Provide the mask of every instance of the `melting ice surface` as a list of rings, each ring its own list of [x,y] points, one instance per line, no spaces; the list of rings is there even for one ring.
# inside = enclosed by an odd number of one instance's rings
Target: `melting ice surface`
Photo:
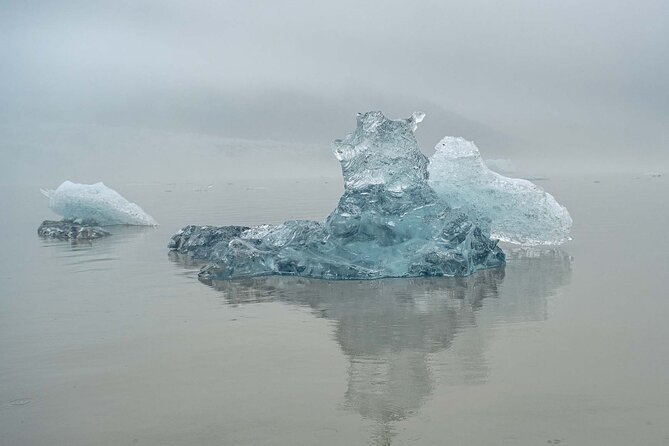
[[[49,198],[49,207],[56,213],[69,220],[86,221],[92,221],[101,226],[114,225],[127,225],[154,226],[158,224],[155,219],[145,212],[136,204],[130,202],[114,190],[109,188],[100,182],[91,185],[74,183],[70,181],[65,181],[56,190],[42,190],[43,194]]]
[[[215,227],[187,226],[172,237],[169,246],[172,250],[212,262],[199,273],[203,279],[222,279],[266,275],[289,275],[336,279],[371,279],[387,277],[434,276],[464,276],[484,268],[498,267],[504,264],[504,254],[493,240],[461,212],[453,211],[428,184],[428,160],[420,150],[413,131],[425,115],[416,112],[409,119],[389,120],[380,111],[358,115],[356,130],[344,139],[335,141],[334,152],[342,167],[345,190],[336,208],[324,222],[308,221],[290,221],[277,225],[263,225],[251,228],[238,226]]]
[[[488,169],[474,143],[461,138],[446,137],[437,144],[435,154],[431,157],[428,169],[430,176],[429,183],[436,192],[455,209],[462,211],[494,237],[504,241],[526,245],[558,245],[569,239],[572,220],[566,208],[558,203],[553,196],[528,180],[508,178]]]

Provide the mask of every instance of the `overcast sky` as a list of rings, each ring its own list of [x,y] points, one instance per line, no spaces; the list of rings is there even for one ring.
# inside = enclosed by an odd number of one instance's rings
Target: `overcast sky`
[[[665,0],[622,0],[392,1],[154,1],[0,1],[0,117],[4,129],[28,123],[103,125],[189,132],[235,138],[306,142],[324,146],[353,129],[355,112],[381,108],[390,117],[406,117],[417,108],[428,114],[417,135],[427,151],[445,134],[476,140],[486,156],[532,160],[536,163],[567,165],[571,163],[661,166],[669,161],[669,2]]]

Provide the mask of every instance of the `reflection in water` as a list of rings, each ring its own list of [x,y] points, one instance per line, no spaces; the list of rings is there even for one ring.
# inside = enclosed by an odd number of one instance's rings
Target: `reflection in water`
[[[78,274],[104,270],[109,268],[109,262],[127,261],[126,251],[133,248],[138,240],[146,236],[150,231],[154,231],[155,227],[139,226],[117,225],[104,227],[112,234],[110,236],[93,240],[61,240],[45,238],[40,238],[40,246],[50,250],[56,258],[60,259],[59,263],[70,273]]]
[[[43,246],[53,247],[66,250],[71,247],[75,248],[80,247],[106,246],[133,240],[141,237],[150,231],[155,231],[156,227],[142,226],[122,225],[104,226],[103,228],[107,231],[111,233],[110,237],[90,240],[60,240],[52,238],[40,238]]]
[[[496,324],[545,320],[547,316],[547,299],[570,280],[571,258],[561,250],[551,249],[521,248],[507,251],[508,264],[504,269],[485,270],[464,278],[432,278],[386,279],[371,281],[326,281],[314,279],[282,277],[267,277],[215,282],[210,284],[222,292],[228,304],[241,304],[252,302],[279,301],[311,308],[316,316],[332,320],[336,325],[335,337],[343,352],[349,358],[348,385],[345,395],[345,404],[376,424],[371,443],[376,444],[390,444],[394,435],[394,423],[415,413],[432,393],[436,385],[433,360],[437,353],[454,349],[454,359],[445,364],[438,378],[440,382],[466,384],[484,383],[488,375],[485,346]],[[186,267],[196,266],[174,253],[170,258]]]

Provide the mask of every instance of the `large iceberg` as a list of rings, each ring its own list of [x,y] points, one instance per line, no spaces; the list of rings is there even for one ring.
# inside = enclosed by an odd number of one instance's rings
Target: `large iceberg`
[[[121,225],[154,226],[159,223],[136,204],[130,202],[114,190],[107,187],[101,182],[93,184],[81,184],[65,181],[56,190],[40,190],[49,200],[49,208],[67,220],[78,221],[86,221],[98,226]]]
[[[447,201],[451,206],[467,215],[492,236],[503,241],[527,245],[558,245],[568,240],[572,224],[572,220],[566,208],[558,203],[553,196],[528,180],[509,178],[488,169],[474,143],[458,137],[445,137],[437,144],[435,154],[431,157],[428,169],[430,177],[429,184],[443,200]]]
[[[386,277],[437,276],[464,276],[481,269],[501,266],[506,261],[503,252],[492,239],[464,214],[451,209],[428,184],[428,160],[420,150],[413,132],[424,115],[416,112],[409,119],[389,120],[380,111],[358,114],[357,129],[343,140],[335,141],[334,154],[341,163],[345,189],[337,207],[324,222],[308,221],[290,221],[277,225],[263,225],[249,228],[240,226],[187,226],[171,238],[169,249],[210,262],[199,274],[206,279],[224,279],[268,275],[288,275],[335,279],[373,279]]]

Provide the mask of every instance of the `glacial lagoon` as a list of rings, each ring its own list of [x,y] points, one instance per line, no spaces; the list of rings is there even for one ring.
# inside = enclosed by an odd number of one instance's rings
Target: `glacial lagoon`
[[[552,176],[541,185],[568,207],[574,219],[573,239],[558,248],[518,248],[502,244],[508,258],[505,268],[484,270],[463,278],[428,278],[337,281],[276,277],[204,284],[197,279],[200,264],[168,253],[164,242],[186,222],[233,224],[277,223],[290,219],[320,219],[334,207],[343,187],[338,178],[230,181],[199,183],[162,182],[114,185],[162,223],[157,227],[109,227],[112,236],[90,242],[42,240],[35,233],[36,222],[52,217],[32,182],[11,185],[12,195],[3,197],[6,213],[0,289],[0,445],[109,444],[181,445],[186,444],[428,444],[579,444],[600,445],[665,444],[669,438],[669,364],[666,286],[666,255],[669,237],[661,226],[669,218],[669,210],[657,201],[669,195],[667,178],[636,178],[634,174],[602,175]]]

